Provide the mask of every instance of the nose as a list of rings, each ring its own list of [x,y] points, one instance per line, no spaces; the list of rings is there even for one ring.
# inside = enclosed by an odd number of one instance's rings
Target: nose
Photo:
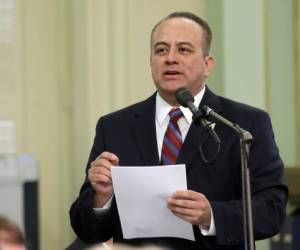
[[[166,59],[166,64],[176,64],[178,63],[178,59],[177,52],[175,48],[171,48],[168,53]]]

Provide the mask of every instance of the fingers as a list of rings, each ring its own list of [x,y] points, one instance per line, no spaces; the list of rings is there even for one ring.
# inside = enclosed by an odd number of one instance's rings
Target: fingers
[[[197,202],[190,200],[177,199],[170,197],[169,199],[168,197],[167,203],[168,201],[168,206],[171,207],[176,207],[180,208],[193,209],[198,207],[201,206],[202,203],[198,204]]]
[[[175,192],[172,196],[168,198],[167,202],[167,206],[174,214],[180,218],[185,220],[195,225],[205,225],[205,226],[210,224],[211,212],[211,207],[209,202],[205,196],[201,193],[189,190],[182,190]]]
[[[179,207],[191,209],[195,209],[199,208],[200,209],[204,209],[207,204],[207,200],[205,196],[206,195],[189,190],[182,190],[184,191],[179,191],[175,192],[172,196],[168,198],[168,205],[172,207]]]
[[[119,159],[115,154],[108,152],[102,152],[93,162],[92,161],[88,170],[88,179],[91,185],[95,192],[94,201],[94,207],[103,207],[112,195],[113,191],[112,182],[111,172],[111,168],[119,164]]]
[[[105,169],[101,169],[103,170],[96,173],[95,174],[91,168],[91,170],[89,174],[89,179],[91,183],[96,182],[107,183],[111,183],[112,179],[111,180],[111,175],[109,171]]]
[[[105,159],[109,161],[114,165],[117,165],[119,161],[118,157],[114,154],[106,151],[104,152],[102,152],[96,159],[96,160],[99,159]]]
[[[111,167],[115,165],[118,165],[119,161],[118,157],[114,154],[109,152],[103,152],[92,162],[88,171],[88,178],[90,182],[94,189],[95,189],[97,184],[101,184],[105,185],[110,184],[110,186],[112,182],[111,173]]]
[[[106,172],[110,172],[111,167],[115,165],[118,165],[119,161],[118,157],[114,154],[109,152],[104,152],[98,156],[91,164],[91,166],[92,170],[89,171],[92,171],[94,173],[98,173],[103,170],[99,169],[102,168],[106,169]]]
[[[198,218],[202,217],[206,210],[201,208],[195,204],[194,205],[190,207],[176,206],[168,204],[168,208],[176,215],[180,217],[200,217]]]
[[[109,152],[103,152],[91,163],[91,167],[95,166],[95,167],[99,166],[104,167],[110,170],[110,169],[112,165],[118,165],[119,161],[118,157],[114,154]]]
[[[205,195],[201,193],[190,190],[179,190],[175,192],[171,197],[175,199],[192,200],[196,201],[197,200],[206,199]]]

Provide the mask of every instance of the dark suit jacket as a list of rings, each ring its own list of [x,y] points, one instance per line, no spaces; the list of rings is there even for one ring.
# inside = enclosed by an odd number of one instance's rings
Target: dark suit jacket
[[[216,236],[202,236],[198,226],[193,226],[196,242],[175,238],[156,238],[123,240],[122,233],[116,204],[114,199],[111,208],[105,216],[97,218],[93,211],[93,198],[94,192],[86,179],[83,185],[79,196],[72,206],[70,211],[71,223],[74,230],[81,240],[92,243],[106,241],[113,236],[115,242],[134,244],[152,243],[167,246],[172,249],[184,250],[201,249],[243,249],[243,224],[241,194],[241,170],[239,142],[239,137],[230,129],[221,124],[217,123],[215,130],[221,140],[221,149],[213,163],[206,163],[202,160],[199,150],[200,140],[203,145],[203,150],[206,157],[211,158],[216,149],[215,144],[201,127],[192,124],[185,140],[178,159],[178,163],[186,163],[188,189],[203,193],[211,202],[216,228]],[[271,123],[269,117],[264,111],[217,96],[207,88],[201,104],[207,105],[226,118],[252,133],[254,138],[251,148],[250,162],[254,231],[255,240],[272,236],[279,231],[285,217],[285,210],[287,199],[287,187],[282,183],[283,169],[283,163],[280,157],[274,139]],[[159,164],[159,159],[156,140],[155,117],[155,94],[146,100],[100,118],[96,130],[96,135],[87,166],[103,151],[109,151],[114,153],[120,158],[120,165],[138,165],[150,166]]]

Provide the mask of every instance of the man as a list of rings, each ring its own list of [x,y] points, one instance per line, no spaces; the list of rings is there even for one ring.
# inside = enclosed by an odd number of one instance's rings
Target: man
[[[100,118],[96,130],[96,134],[86,170],[87,177],[81,189],[79,197],[73,204],[70,211],[71,221],[74,230],[82,240],[93,243],[109,240],[112,236],[114,241],[136,245],[147,243],[157,244],[172,249],[184,250],[201,249],[243,249],[243,228],[239,139],[234,132],[221,124],[217,124],[215,129],[221,140],[220,151],[212,162],[208,163],[203,160],[199,151],[200,139],[205,155],[213,155],[215,144],[205,136],[202,128],[193,123],[191,112],[177,103],[174,93],[179,87],[184,87],[191,91],[195,99],[195,105],[207,105],[225,117],[251,132],[254,138],[250,153],[251,179],[254,231],[255,240],[272,236],[278,232],[284,220],[287,197],[287,188],[282,184],[283,164],[278,154],[269,117],[264,111],[217,96],[208,89],[204,82],[214,66],[214,60],[209,54],[211,39],[211,30],[206,22],[194,14],[187,12],[174,12],[154,26],[151,36],[151,56],[150,61],[153,79],[157,89],[156,93],[144,101]],[[150,166],[171,163],[186,163],[188,190],[178,190],[166,200],[166,205],[178,217],[192,224],[196,241],[174,238],[149,238],[125,240],[123,238],[111,180],[111,167],[118,165]],[[176,122],[172,117],[174,112],[178,113]]]

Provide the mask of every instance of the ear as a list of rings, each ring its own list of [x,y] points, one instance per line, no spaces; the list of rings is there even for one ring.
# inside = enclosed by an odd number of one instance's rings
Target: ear
[[[204,60],[205,60],[205,67],[204,76],[207,77],[208,77],[210,73],[214,68],[215,62],[214,63],[214,58],[212,56],[208,55],[209,56],[206,56]]]
[[[152,52],[149,57],[150,66],[152,67],[152,61],[153,57]]]

